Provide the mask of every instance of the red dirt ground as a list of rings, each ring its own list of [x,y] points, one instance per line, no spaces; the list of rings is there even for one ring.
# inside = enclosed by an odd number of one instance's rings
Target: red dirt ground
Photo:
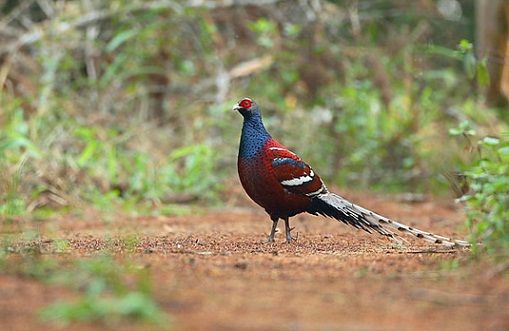
[[[67,254],[82,256],[95,254],[102,249],[112,250],[119,259],[133,260],[150,268],[156,288],[156,301],[173,317],[169,329],[180,330],[509,330],[509,279],[484,263],[468,263],[469,252],[464,250],[450,250],[411,238],[408,245],[401,247],[375,235],[366,234],[332,220],[305,215],[295,217],[292,222],[299,239],[293,244],[286,244],[280,232],[275,244],[264,243],[271,224],[268,218],[258,207],[242,201],[231,204],[245,206],[215,210],[187,216],[92,219],[57,218],[38,224],[47,243],[53,238],[68,239],[72,246]],[[34,313],[41,307],[66,294],[64,289],[11,275],[1,275],[0,280],[0,330],[60,330],[57,326],[41,322]],[[450,202],[429,201],[411,204],[394,202],[394,197],[383,198],[364,194],[348,194],[349,198],[383,214],[432,232],[464,238],[462,215],[459,207]],[[156,329],[151,326],[126,324],[110,326],[87,324],[67,327],[73,330],[135,330]],[[134,235],[139,238],[135,252],[126,253],[120,244],[122,238]],[[454,259],[462,260],[461,267],[450,270],[446,266]],[[8,230],[28,226],[29,221],[19,221]]]

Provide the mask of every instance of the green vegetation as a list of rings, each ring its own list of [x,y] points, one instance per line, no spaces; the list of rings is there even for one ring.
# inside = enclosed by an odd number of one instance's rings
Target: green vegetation
[[[476,137],[476,130],[468,121],[464,121],[458,127],[450,129],[450,135],[462,138],[466,150],[471,150],[476,157],[464,166],[463,174],[465,179],[459,186],[468,186],[462,189],[466,192],[459,200],[465,203],[467,208],[467,225],[471,233],[471,241],[473,245],[473,253],[486,252],[497,261],[505,261],[509,256],[509,212],[507,208],[509,204],[509,140],[508,132],[499,138],[492,136],[486,136],[480,139]]]
[[[148,269],[134,263],[119,262],[108,255],[100,255],[92,257],[71,260],[66,257],[53,257],[41,251],[40,244],[36,241],[25,241],[17,244],[4,242],[0,254],[0,273],[14,275],[64,287],[74,294],[72,299],[59,301],[48,305],[40,311],[40,317],[44,320],[63,325],[79,322],[91,322],[109,325],[130,322],[145,322],[162,326],[169,322],[169,318],[160,308],[153,298],[151,277]],[[69,248],[69,243],[61,240],[56,240],[52,246],[52,252],[57,253],[67,252]],[[125,245],[131,245],[131,239],[127,238]]]
[[[479,159],[465,173],[470,183],[471,192],[463,197],[468,207],[468,225],[472,230],[473,243],[483,243],[479,246],[476,245],[474,252],[485,251],[500,261],[506,261],[509,257],[509,163],[509,136],[505,135],[502,139],[491,137],[485,137],[478,142]]]
[[[508,130],[502,111],[488,108],[479,90],[489,82],[485,59],[475,59],[473,45],[474,5],[462,4],[461,21],[449,18],[421,2],[381,1],[366,2],[322,1],[320,9],[302,4],[287,7],[285,0],[262,6],[231,6],[211,2],[209,8],[172,1],[105,1],[45,2],[51,10],[36,3],[24,7],[19,1],[9,1],[0,8],[6,19],[0,22],[9,32],[0,36],[0,107],[0,217],[9,218],[56,210],[65,211],[84,206],[105,211],[125,209],[167,214],[186,212],[179,204],[193,202],[205,205],[221,203],[221,193],[236,174],[235,161],[241,118],[230,110],[234,101],[249,95],[261,103],[270,131],[313,164],[329,184],[381,190],[446,194],[459,183],[450,175],[465,170],[472,192],[465,199],[469,207],[469,226],[474,229],[475,240],[487,241],[488,250],[500,255],[507,251],[507,192],[506,139],[481,141],[482,158],[466,150],[448,133],[451,127],[463,134],[462,123],[470,123],[480,135],[497,135]],[[124,296],[103,304],[123,307]],[[85,300],[76,309],[88,306]]]
[[[407,15],[382,22],[376,17],[391,7],[381,2],[369,7],[363,31],[356,31],[351,21],[336,19],[349,7],[345,4],[327,4],[321,19],[310,19],[307,7],[296,6],[294,16],[286,16],[286,6],[271,6],[272,10],[281,14],[273,16],[233,7],[208,10],[198,7],[182,7],[164,2],[127,2],[116,0],[88,6],[76,2],[54,7],[51,18],[42,8],[34,6],[15,15],[9,24],[20,29],[23,17],[31,18],[32,26],[24,28],[26,35],[41,31],[20,48],[10,48],[21,39],[11,38],[0,51],[7,59],[2,66],[7,86],[0,95],[3,111],[0,117],[0,165],[4,170],[0,179],[0,215],[10,216],[50,209],[88,205],[106,211],[122,206],[148,205],[163,208],[176,202],[200,200],[206,203],[215,203],[226,179],[235,176],[235,157],[241,119],[229,110],[233,102],[246,94],[256,98],[263,107],[271,131],[305,156],[329,182],[341,185],[399,191],[444,192],[448,184],[440,174],[454,170],[463,152],[447,139],[447,130],[464,118],[490,126],[496,119],[495,113],[485,108],[481,116],[479,97],[475,95],[473,81],[486,81],[486,76],[475,63],[471,45],[465,42],[456,50],[457,40],[473,36],[460,34],[464,27],[447,22],[448,33],[443,33],[441,24],[430,25],[409,6]],[[403,32],[414,38],[403,43],[399,36]],[[8,13],[16,7],[15,1],[1,10]]]
[[[60,283],[84,292],[78,299],[54,303],[41,311],[41,317],[46,320],[50,320],[62,324],[68,324],[72,322],[99,322],[107,324],[117,323],[128,320],[162,324],[168,320],[152,297],[152,288],[147,269],[134,265],[127,265],[119,264],[111,258],[105,257],[100,257],[92,259],[80,260],[73,263],[72,269],[54,275],[53,282]],[[131,282],[135,285],[128,286]]]

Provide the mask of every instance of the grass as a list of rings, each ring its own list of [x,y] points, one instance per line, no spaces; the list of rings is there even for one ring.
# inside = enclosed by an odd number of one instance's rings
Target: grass
[[[22,236],[12,236],[8,242],[4,239],[0,255],[0,273],[31,279],[49,284],[57,285],[66,289],[63,293],[72,293],[73,299],[61,299],[42,308],[37,314],[41,320],[64,326],[76,323],[96,323],[110,326],[131,323],[146,323],[166,327],[170,324],[170,319],[154,299],[150,272],[147,268],[132,262],[122,262],[109,255],[107,250],[96,256],[86,258],[70,255],[70,244],[67,240],[59,239],[52,241],[50,248],[41,249],[41,244],[34,237],[34,233],[27,233]],[[138,241],[136,237],[129,237],[119,243],[124,247],[124,252],[132,252]],[[59,254],[58,258],[52,254]]]
[[[76,322],[92,322],[106,324],[114,324],[131,322],[145,322],[154,324],[163,325],[168,322],[168,318],[153,299],[152,292],[152,286],[147,269],[138,266],[118,263],[113,258],[106,256],[73,261],[73,268],[54,275],[52,282],[70,287],[81,292],[78,299],[56,302],[42,309],[40,315],[42,319],[65,325]]]

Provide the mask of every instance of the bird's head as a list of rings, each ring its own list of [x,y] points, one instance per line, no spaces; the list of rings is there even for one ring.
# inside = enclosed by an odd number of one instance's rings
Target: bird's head
[[[249,98],[244,98],[234,105],[233,110],[237,110],[241,113],[243,117],[250,117],[255,114],[260,115],[260,111],[258,106],[255,101]]]

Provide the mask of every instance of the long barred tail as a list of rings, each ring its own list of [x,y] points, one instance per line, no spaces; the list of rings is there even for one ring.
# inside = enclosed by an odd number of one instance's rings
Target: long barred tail
[[[392,220],[352,203],[340,196],[329,192],[313,196],[313,202],[308,212],[315,215],[319,214],[330,217],[347,224],[370,233],[374,231],[380,234],[396,240],[401,240],[400,236],[387,229],[386,226],[390,226],[402,232],[406,232],[420,238],[427,240],[436,244],[440,244],[451,247],[470,247],[469,243],[465,241],[441,236],[428,232],[423,231]]]

